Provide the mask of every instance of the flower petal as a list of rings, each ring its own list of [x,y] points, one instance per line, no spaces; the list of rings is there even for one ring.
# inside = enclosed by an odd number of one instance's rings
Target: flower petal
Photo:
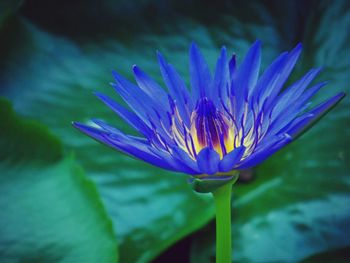
[[[169,90],[170,94],[174,99],[181,115],[186,125],[190,126],[190,119],[189,112],[192,111],[192,102],[188,91],[184,81],[181,78],[174,68],[169,63],[168,65],[164,58],[159,51],[157,52],[158,60],[160,67],[161,73],[164,81]]]
[[[141,118],[143,122],[148,123],[150,118],[154,123],[159,123],[159,118],[157,112],[162,112],[162,115],[165,115],[165,108],[159,106],[159,103],[157,102],[142,90],[136,85],[130,82],[117,73],[118,72],[113,71],[113,75],[117,83],[111,83],[117,92],[135,113]]]
[[[212,88],[214,92],[214,96],[213,97],[214,101],[218,106],[218,98],[220,98],[225,101],[228,95],[228,90],[227,90],[229,78],[229,70],[227,60],[227,55],[226,48],[222,47],[220,56],[218,60],[217,59],[215,74]]]
[[[198,174],[198,168],[192,169],[192,167],[191,166],[187,164],[185,160],[177,157],[170,153],[159,149],[153,148],[151,148],[151,151],[160,158],[160,159],[165,160],[173,167],[175,167],[176,171],[192,175],[194,175]]]
[[[319,73],[321,69],[319,68],[317,69],[312,69],[306,74],[298,81],[285,90],[278,98],[278,100],[272,111],[272,117],[271,115],[272,120],[276,119],[277,117],[278,116],[282,116],[283,114],[284,116],[283,111],[290,111],[296,109],[295,105],[298,104],[297,102],[302,94],[311,82]]]
[[[277,57],[267,68],[259,79],[257,85],[254,97],[256,99],[255,103],[258,103],[262,108],[262,106],[272,89],[277,80],[279,75],[278,74],[280,70],[282,65],[284,65],[286,59],[288,55],[288,52],[284,52]]]
[[[259,73],[260,66],[261,60],[261,41],[256,41],[251,47],[245,57],[237,72],[237,80],[236,86],[237,88],[235,92],[238,100],[248,97],[253,92],[256,85]]]
[[[138,85],[154,102],[158,107],[156,108],[163,108],[164,110],[169,108],[169,106],[167,103],[168,96],[166,92],[162,89],[162,87],[145,73],[145,72],[141,70],[138,66],[134,65],[133,68],[134,75]]]
[[[236,169],[247,169],[252,167],[258,165],[284,146],[292,141],[292,138],[287,134],[283,135],[280,139],[273,143],[268,143],[260,150],[255,152],[241,162]]]
[[[105,130],[93,127],[76,122],[73,122],[72,125],[84,133],[108,146],[109,146],[122,152],[140,159],[144,161],[164,169],[179,171],[179,169],[173,165],[171,165],[167,159],[163,159],[156,155],[150,150],[150,146],[139,141],[133,139],[121,133],[113,133],[105,131]]]
[[[116,142],[117,144],[117,149],[121,150],[121,145],[117,143],[120,141],[125,143],[130,146],[128,148],[135,146],[136,147],[143,149],[146,147],[147,152],[152,153],[171,167],[173,168],[172,170],[189,174],[199,174],[198,169],[196,163],[194,166],[188,165],[189,163],[185,155],[181,155],[180,157],[172,155],[168,152],[161,150],[161,147],[155,148],[150,146],[147,140],[143,138],[136,137],[124,134],[116,128],[100,120],[93,120],[93,122],[99,126],[108,133],[109,142],[112,142],[112,146],[113,148]],[[141,158],[134,154],[124,150],[126,152],[135,156],[136,157]],[[171,149],[174,150],[174,148]]]
[[[198,98],[205,97],[212,98],[212,91],[211,87],[212,79],[210,71],[208,66],[204,58],[196,44],[192,43],[190,50],[190,71],[191,79],[192,97],[193,101],[197,101]]]
[[[220,157],[218,153],[214,150],[209,147],[205,147],[207,148],[202,149],[197,156],[197,161],[198,167],[201,172],[205,174],[215,174],[218,170],[218,165],[220,161]]]
[[[265,98],[260,98],[264,100],[267,96],[268,98],[268,102],[267,106],[269,107],[273,102],[276,97],[280,92],[283,86],[287,80],[295,65],[301,53],[302,49],[302,45],[300,43],[290,52],[289,52],[286,58],[280,68],[275,74],[277,74],[277,77],[272,86],[266,93]]]
[[[222,172],[228,172],[232,170],[233,170],[234,166],[240,161],[244,153],[246,148],[243,146],[239,146],[241,147],[236,148],[232,151],[223,157],[219,164],[219,171]]]
[[[311,110],[304,114],[307,118],[300,119],[291,125],[291,126],[287,131],[293,138],[297,138],[301,135],[312,126],[334,107],[345,97],[345,92],[341,92],[336,95],[332,97],[315,107]]]
[[[236,65],[236,56],[237,55],[233,54],[229,62],[229,71],[230,81],[232,82],[234,78],[235,80],[236,74],[236,70],[237,72]]]
[[[95,95],[122,118],[130,125],[139,132],[145,135],[145,136],[149,136],[153,133],[152,132],[149,126],[145,123],[134,113],[129,111],[123,107],[115,101],[109,97],[103,94],[96,92],[95,91]]]
[[[200,174],[201,172],[198,167],[197,163],[193,159],[189,157],[188,153],[184,151],[180,148],[176,146],[173,146],[172,149],[174,158],[178,159],[180,161],[188,167],[193,170],[193,173],[190,174]]]

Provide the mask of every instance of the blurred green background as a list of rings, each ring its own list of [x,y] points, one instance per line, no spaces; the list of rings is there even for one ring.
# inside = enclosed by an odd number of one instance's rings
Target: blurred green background
[[[92,117],[104,119],[127,132],[132,132],[122,121],[92,95],[92,91],[100,91],[120,100],[110,86],[112,68],[132,80],[131,66],[136,63],[162,84],[154,51],[160,50],[188,82],[188,48],[193,39],[199,45],[213,68],[221,46],[225,45],[230,53],[235,52],[240,60],[253,40],[260,39],[263,44],[262,68],[266,67],[275,56],[300,42],[304,43],[304,52],[290,80],[295,80],[312,67],[323,66],[324,70],[317,81],[328,80],[329,84],[316,96],[315,103],[340,91],[348,92],[350,84],[350,1],[201,1],[197,0],[83,1],[32,1],[0,0],[0,258],[0,262],[175,262],[208,263],[215,260],[214,242],[215,238],[214,209],[211,196],[194,193],[188,184],[186,175],[167,172],[121,154],[99,144],[71,127],[71,120],[87,121]],[[252,171],[248,171],[233,191],[233,255],[236,262],[350,262],[350,150],[349,99],[345,98],[340,104],[305,135]]]

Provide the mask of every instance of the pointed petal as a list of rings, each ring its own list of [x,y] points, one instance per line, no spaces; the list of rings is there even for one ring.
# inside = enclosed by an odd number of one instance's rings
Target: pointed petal
[[[312,69],[306,74],[298,81],[292,85],[287,89],[279,96],[277,98],[278,102],[277,100],[276,106],[274,106],[272,113],[272,120],[273,120],[278,116],[285,110],[289,110],[294,107],[290,107],[293,105],[298,101],[300,97],[311,82],[319,73],[321,69],[319,68],[317,69]]]
[[[310,88],[306,90],[300,99],[302,101],[300,102],[304,104],[308,101],[323,87],[329,83],[326,81],[316,84]]]
[[[72,122],[72,124],[73,126],[94,139],[107,145],[110,146],[110,144],[107,138],[109,133],[108,133],[102,129],[101,128],[93,127],[77,122]]]
[[[227,62],[227,54],[225,46],[221,49],[221,53],[219,58],[217,61],[214,79],[213,85],[212,90],[213,88],[214,94],[213,99],[217,106],[218,98],[219,96],[224,102],[228,96],[228,94],[227,89],[229,81],[229,70]]]
[[[111,134],[113,133],[114,134],[121,136],[126,136],[128,139],[135,140],[140,143],[149,145],[149,140],[148,140],[143,137],[139,137],[125,134],[122,132],[117,128],[109,124],[102,120],[98,119],[91,119],[94,123],[105,131]]]
[[[232,151],[223,157],[219,164],[219,171],[222,172],[228,172],[232,170],[233,170],[234,166],[240,161],[245,151],[245,147],[243,146],[236,148]]]
[[[255,152],[248,157],[240,163],[236,169],[240,169],[241,170],[250,168],[259,164],[265,160],[284,146],[292,141],[292,138],[287,134],[286,133],[283,137],[276,142],[267,146],[262,148],[261,150]]]
[[[271,105],[274,100],[279,93],[290,75],[301,53],[302,49],[302,45],[299,43],[288,55],[280,69],[276,74],[278,74],[278,76],[276,80],[270,90],[270,91],[265,95],[269,97],[268,100],[268,106]]]
[[[239,67],[235,79],[233,80],[231,89],[234,94],[235,98],[234,106],[235,110],[235,116],[239,123],[241,122],[244,116],[246,104],[246,102],[249,102],[251,95],[255,89],[259,73],[260,63],[261,57],[260,52],[261,46],[260,41],[256,41],[251,47],[245,57],[242,63]]]
[[[108,124],[104,121],[97,119],[91,119],[92,123],[93,122],[103,130],[109,134],[114,134],[122,136],[129,136],[125,134],[123,134],[118,128],[111,126],[113,125]],[[143,139],[141,138],[139,137],[139,139]]]
[[[237,69],[236,68],[236,56],[237,55],[233,54],[229,62],[229,73],[231,83],[232,81],[235,77]]]
[[[179,75],[172,66],[167,63],[161,53],[157,52],[158,61],[160,66],[160,70],[164,81],[169,90],[170,95],[175,100],[181,116],[188,127],[190,123],[190,117],[188,113],[193,108],[189,109],[190,105],[190,97],[186,86],[184,82]]]
[[[285,107],[285,110],[279,114],[280,115],[274,118],[276,119],[270,118],[272,119],[272,123],[270,125],[269,130],[272,134],[276,134],[279,133],[287,127],[291,126],[291,123],[293,123],[297,117],[299,115],[308,108],[311,103],[309,102],[308,101],[312,95],[314,95],[317,90],[318,90],[325,85],[325,82],[318,84],[311,88],[310,87],[310,92],[307,92],[298,98],[292,103]]]
[[[194,103],[190,95],[186,85],[184,81],[177,72],[174,67],[170,64],[168,64],[169,73],[173,75],[176,81],[176,85],[182,86],[184,88],[180,91],[182,91],[182,95],[184,99],[184,102],[186,106],[189,110],[191,112],[194,107]]]
[[[176,146],[173,146],[172,149],[174,158],[178,159],[180,161],[189,168],[194,171],[194,172],[190,174],[199,174],[201,173],[196,162],[191,158],[189,157],[188,153],[187,153],[180,148]]]
[[[142,90],[137,86],[127,80],[117,73],[117,72],[113,71],[113,75],[117,83],[110,83],[115,89],[116,91],[123,99],[134,112],[141,118],[143,122],[147,123],[149,122],[148,118],[151,117],[156,121],[157,117],[153,109],[157,107],[154,103],[152,99]]]
[[[204,58],[196,44],[192,43],[190,50],[190,71],[191,79],[192,97],[193,101],[198,101],[196,100],[207,95],[208,98],[212,98],[212,92],[210,88],[212,80],[209,68]]]
[[[115,101],[109,97],[103,94],[96,92],[95,91],[95,95],[122,118],[130,125],[139,132],[147,137],[151,135],[153,133],[152,132],[149,126],[142,121],[135,113],[129,111],[123,107]]]
[[[261,60],[261,41],[256,41],[251,47],[245,57],[237,72],[237,81],[235,94],[237,94],[237,100],[243,99],[250,96],[254,90],[256,85],[259,73],[260,66]]]
[[[139,87],[133,84],[121,76],[116,72],[112,72],[117,83],[111,83],[117,92],[135,113],[142,121],[150,126],[156,126],[157,130],[164,138],[164,139],[169,140],[166,132],[163,128],[168,129],[170,126],[170,121],[166,112],[167,109],[159,105],[155,98],[151,98]]]
[[[311,110],[305,114],[309,117],[300,120],[292,125],[292,127],[286,132],[288,133],[294,138],[301,136],[304,132],[310,128],[326,114],[334,107],[345,97],[345,92],[341,92],[336,95],[332,97],[315,107]]]
[[[151,98],[153,99],[156,105],[165,110],[169,108],[167,102],[168,95],[167,94],[160,86],[160,85],[151,78],[143,71],[137,66],[135,65],[134,64],[133,69],[134,75],[139,87]]]
[[[202,149],[197,156],[197,161],[198,167],[201,172],[205,174],[214,174],[219,171],[218,170],[218,166],[220,159],[220,157],[218,153],[214,150],[208,147],[203,149]]]
[[[198,168],[196,166],[194,170],[190,165],[187,164],[185,160],[178,157],[179,156],[174,156],[174,154],[171,154],[168,152],[153,148],[151,148],[151,151],[162,160],[166,160],[171,166],[176,168],[177,171],[188,174],[192,175],[199,174]]]
[[[270,93],[275,82],[278,77],[278,74],[288,55],[288,53],[284,52],[277,57],[267,68],[262,75],[258,81],[255,93],[257,94],[255,97],[260,105],[261,106],[267,97]]]
[[[126,135],[119,131],[109,132],[105,130],[93,127],[76,122],[73,122],[73,126],[91,137],[104,144],[120,151],[128,155],[135,157],[151,164],[158,167],[178,172],[184,172],[181,167],[177,163],[173,161],[170,155],[165,155],[155,154],[151,146],[139,140],[134,139]]]

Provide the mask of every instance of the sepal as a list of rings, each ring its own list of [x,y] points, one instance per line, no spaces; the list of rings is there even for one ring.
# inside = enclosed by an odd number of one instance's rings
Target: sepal
[[[194,191],[198,192],[199,193],[208,193],[212,192],[226,184],[232,184],[232,185],[238,180],[239,176],[239,172],[237,171],[233,171],[231,175],[226,174],[218,174],[214,176],[197,178],[191,178],[189,181]]]

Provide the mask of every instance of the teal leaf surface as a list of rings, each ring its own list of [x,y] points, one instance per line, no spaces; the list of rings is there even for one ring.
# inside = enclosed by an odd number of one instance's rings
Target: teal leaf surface
[[[0,117],[1,121],[0,136],[1,153],[0,160],[0,190],[1,194],[0,205],[0,261],[5,263],[24,262],[117,262],[117,246],[112,225],[100,200],[94,183],[88,179],[81,168],[77,165],[72,157],[62,158],[62,148],[60,142],[43,126],[32,120],[19,119],[12,110],[9,103],[1,98],[0,103]]]

